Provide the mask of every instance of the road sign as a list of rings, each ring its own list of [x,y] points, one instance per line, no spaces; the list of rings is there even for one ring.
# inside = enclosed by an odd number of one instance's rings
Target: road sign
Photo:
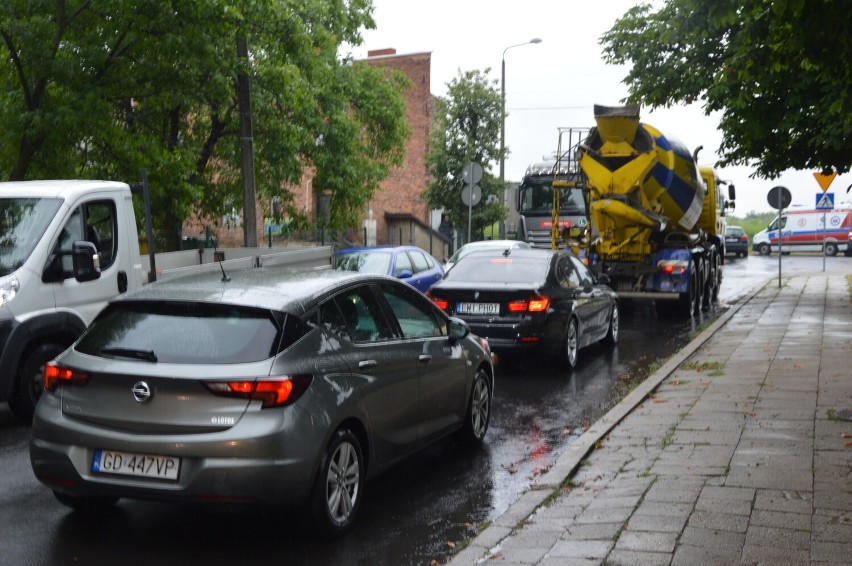
[[[482,166],[475,162],[469,162],[464,167],[462,171],[462,178],[465,184],[470,185],[474,185],[481,180],[483,172]]]
[[[833,181],[837,176],[837,172],[833,172],[829,174],[818,173],[816,172],[813,174],[821,188],[823,192],[826,192],[828,188]]]
[[[476,206],[481,200],[482,195],[481,188],[477,185],[469,186],[465,185],[462,191],[462,202],[467,206]]]
[[[827,192],[823,194],[816,194],[816,210],[833,210],[834,206],[834,193],[829,193]]]
[[[767,200],[770,206],[776,209],[780,209],[787,208],[791,202],[791,192],[785,187],[779,186],[771,188],[767,196]]]

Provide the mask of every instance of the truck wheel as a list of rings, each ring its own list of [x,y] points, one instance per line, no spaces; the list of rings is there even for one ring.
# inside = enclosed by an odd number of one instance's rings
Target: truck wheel
[[[43,378],[45,364],[65,350],[65,346],[55,343],[46,343],[38,346],[32,351],[20,366],[12,396],[9,400],[10,408],[17,418],[23,422],[31,422],[36,405],[44,387]]]
[[[826,242],[824,248],[824,252],[826,256],[833,257],[837,255],[838,251],[838,245],[834,242]]]
[[[322,460],[316,480],[309,499],[309,512],[313,525],[319,534],[327,538],[334,538],[343,534],[352,526],[361,503],[365,469],[360,444],[355,434],[347,429],[340,429],[333,435]]]
[[[703,294],[703,300],[701,304],[702,308],[706,310],[709,310],[718,297],[718,291],[719,277],[721,270],[718,256],[712,253],[709,263],[709,268],[710,270],[706,279],[706,283]]]
[[[698,296],[698,292],[697,288],[699,285],[694,262],[690,262],[689,271],[691,275],[688,286],[688,290],[680,295],[678,300],[680,313],[684,316],[689,317],[696,311],[696,304],[700,304],[697,300]]]
[[[767,256],[771,254],[771,248],[769,244],[767,243],[763,243],[759,245],[758,250],[760,255],[763,256]]]

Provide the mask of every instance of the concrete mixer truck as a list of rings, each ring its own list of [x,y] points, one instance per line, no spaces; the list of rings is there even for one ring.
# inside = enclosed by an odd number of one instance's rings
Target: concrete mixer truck
[[[592,270],[608,275],[612,287],[625,299],[654,299],[658,312],[691,316],[717,299],[722,277],[726,209],[734,207],[735,187],[717,177],[712,167],[696,167],[696,157],[700,147],[691,154],[681,142],[639,121],[639,106],[608,107],[595,105],[595,126],[580,147],[579,164],[587,179],[590,218],[595,234],[589,245]],[[728,185],[728,201],[722,193],[721,185]]]

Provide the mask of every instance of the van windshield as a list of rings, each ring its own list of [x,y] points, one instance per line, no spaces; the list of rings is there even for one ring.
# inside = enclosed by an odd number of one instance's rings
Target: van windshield
[[[5,276],[15,271],[25,263],[44,233],[62,203],[62,199],[52,198],[0,198],[0,276]]]

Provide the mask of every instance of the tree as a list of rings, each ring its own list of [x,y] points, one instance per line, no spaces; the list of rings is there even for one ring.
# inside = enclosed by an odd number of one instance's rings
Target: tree
[[[502,103],[497,80],[489,81],[487,68],[484,72],[474,70],[462,73],[448,83],[448,97],[436,99],[433,125],[426,160],[432,179],[424,196],[431,208],[443,208],[452,223],[466,235],[468,230],[460,228],[468,225],[468,207],[460,200],[463,188],[462,171],[467,162],[476,162],[483,167],[484,173],[478,184],[482,192],[482,202],[472,208],[471,220],[472,234],[478,233],[488,226],[505,218],[506,210],[502,204],[488,204],[496,198],[500,202],[503,188],[499,180],[487,171],[491,163],[500,159],[499,139],[500,134]]]
[[[700,0],[669,0],[656,12],[649,3],[630,8],[600,40],[607,63],[632,65],[625,81],[630,91],[627,101],[657,107],[702,100],[705,113],[720,112],[724,141],[719,149],[720,165],[754,165],[757,176],[775,178],[788,168],[848,172],[852,163],[852,44],[849,31],[852,26],[852,12],[845,0],[730,0],[711,2]]]
[[[0,9],[0,122],[0,176],[10,179],[87,177],[137,180],[141,167],[148,169],[156,225],[164,227],[174,248],[183,221],[192,211],[217,216],[241,206],[237,100],[235,82],[242,69],[252,80],[253,135],[258,197],[280,196],[285,211],[298,224],[307,222],[282,185],[298,183],[306,167],[315,169],[314,190],[331,193],[331,228],[357,227],[363,208],[391,166],[401,164],[408,129],[402,92],[408,83],[404,76],[339,57],[342,44],[359,45],[361,28],[373,28],[371,0],[251,0],[147,0],[5,0]],[[237,57],[236,38],[246,37],[250,51],[248,63]]]

